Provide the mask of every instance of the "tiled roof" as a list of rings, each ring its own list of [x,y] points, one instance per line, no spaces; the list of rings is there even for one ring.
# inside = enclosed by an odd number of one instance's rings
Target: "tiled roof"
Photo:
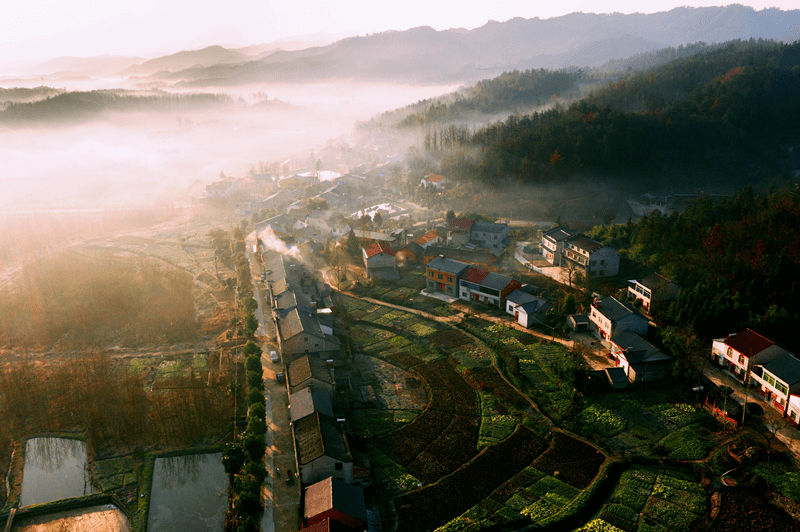
[[[424,252],[424,249],[419,244],[414,241],[405,246],[403,249],[407,250],[416,255],[419,255]]]
[[[543,236],[548,238],[557,242],[562,241],[574,235],[575,233],[571,231],[564,229],[560,227],[556,227],[544,232],[543,231]]]
[[[789,353],[768,363],[763,366],[764,369],[788,385],[792,386],[800,381],[800,360]]]
[[[473,267],[469,267],[461,279],[472,283],[479,284],[489,275],[488,271]]]
[[[333,417],[332,401],[330,395],[324,390],[308,388],[304,389],[289,395],[291,419],[293,423],[307,416],[317,412]]]
[[[331,518],[327,518],[313,524],[300,529],[304,532],[362,532],[362,530],[356,529]]]
[[[366,522],[366,510],[363,490],[359,487],[348,484],[340,480],[330,477],[311,485],[306,490],[304,501],[304,518],[310,519],[330,510],[335,509],[344,514]]]
[[[448,227],[448,231],[470,231],[470,230],[474,223],[474,221],[469,219],[455,219],[450,222]]]
[[[394,256],[396,253],[394,249],[387,245],[380,242],[374,242],[368,246],[364,248],[367,258],[372,257],[381,253],[385,253]]]
[[[531,294],[518,289],[512,292],[507,298],[507,301],[511,302],[515,304],[520,305],[534,301],[539,299]]]
[[[433,174],[429,174],[424,178],[429,182],[435,183],[440,181],[443,179],[445,179],[444,176],[440,175]]]
[[[672,357],[664,353],[637,334],[630,331],[625,331],[612,337],[610,341],[616,345],[621,349],[626,350],[624,357],[631,364],[635,364],[660,361],[665,360],[671,360]]]
[[[725,340],[724,343],[741,354],[748,358],[761,352],[775,343],[748,328],[740,333],[728,336]]]
[[[601,300],[597,308],[601,314],[613,322],[621,319],[631,314],[637,315],[646,320],[642,315],[631,306],[626,303],[622,302],[611,296],[607,296]]]
[[[299,385],[312,378],[316,379],[322,382],[332,384],[333,380],[331,375],[330,370],[325,362],[315,357],[304,356],[290,363],[288,370],[289,385],[293,387]]]
[[[307,333],[318,337],[323,338],[324,336],[319,326],[318,320],[308,312],[297,307],[295,307],[280,317],[278,321],[278,327],[281,337],[284,341],[294,337],[302,333]]]
[[[512,278],[501,274],[490,272],[483,280],[480,284],[487,287],[495,289],[501,291],[507,288],[510,284],[516,281]],[[517,282],[520,287],[522,285]]]
[[[413,241],[422,246],[423,246],[432,240],[437,239],[435,238],[440,238],[436,231],[431,231],[421,236]]]
[[[673,282],[657,273],[654,273],[642,279],[637,281],[638,283],[654,292],[662,289]]]
[[[449,273],[454,275],[458,275],[465,271],[470,266],[467,264],[462,262],[440,257],[438,257],[430,262],[427,267],[433,270]]]
[[[590,238],[583,235],[578,235],[569,239],[568,242],[572,245],[579,249],[584,250],[591,253],[605,246],[604,245]]]
[[[473,231],[492,233],[502,233],[508,227],[504,224],[487,222],[475,221],[471,229]]]
[[[299,420],[293,424],[298,454],[297,458],[301,465],[305,465],[323,456],[327,456],[336,460],[344,462],[352,462],[352,456],[343,432],[335,419],[320,413],[316,413]]]
[[[424,251],[424,257],[444,255],[446,258],[467,263],[480,264],[490,264],[496,260],[493,254],[487,251],[472,250],[466,249],[430,245]]]

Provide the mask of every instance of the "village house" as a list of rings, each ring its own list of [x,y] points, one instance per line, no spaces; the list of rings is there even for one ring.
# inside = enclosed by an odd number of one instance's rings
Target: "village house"
[[[420,245],[412,241],[396,252],[396,261],[398,266],[403,266],[409,263],[414,263],[419,262],[424,251]]]
[[[296,307],[276,317],[278,332],[277,338],[285,364],[310,353],[320,359],[341,359],[341,341],[334,336],[323,331],[318,319],[311,312],[307,312],[300,307]]]
[[[442,244],[442,237],[437,230],[433,230],[421,236],[414,240],[414,242],[424,249],[431,245]]]
[[[376,278],[392,280],[396,280],[400,278],[396,268],[396,251],[389,246],[380,242],[375,242],[361,249],[367,277],[371,279]]]
[[[649,312],[653,304],[657,304],[664,301],[671,301],[676,299],[681,287],[680,285],[656,273],[654,273],[640,280],[633,280],[628,287],[628,299],[638,301],[645,311]]]
[[[574,235],[563,242],[561,265],[568,268],[572,268],[586,276],[604,277],[617,275],[619,271],[619,256],[616,249],[606,246],[583,235]]]
[[[318,412],[307,416],[292,424],[295,438],[296,455],[300,470],[298,474],[303,484],[311,484],[329,477],[337,479],[349,484],[353,482],[353,459],[347,439],[341,427],[334,418]]]
[[[318,412],[330,417],[334,417],[331,395],[322,389],[313,387],[307,387],[289,395],[289,401],[291,420],[294,423],[305,417]]]
[[[468,219],[462,219],[456,218],[451,221],[447,228],[447,240],[446,242],[449,247],[458,247],[469,243],[471,238],[471,229],[475,221]]]
[[[262,233],[266,231],[272,231],[276,237],[283,239],[294,236],[298,231],[306,227],[306,224],[295,217],[286,214],[282,214],[266,220],[256,223],[255,228],[256,235],[260,238]]]
[[[426,269],[426,289],[430,292],[441,292],[452,297],[457,298],[459,293],[458,290],[460,277],[469,267],[469,265],[440,256],[427,264]]]
[[[333,397],[335,390],[335,385],[332,370],[325,361],[312,357],[304,356],[288,364],[287,379],[287,385],[290,393],[293,394],[301,390],[309,387],[314,389],[321,390]]]
[[[574,235],[576,233],[560,227],[555,227],[542,233],[541,244],[541,252],[545,259],[551,264],[555,266],[561,266],[561,259],[563,251],[563,242]]]
[[[243,179],[239,178],[225,178],[206,186],[205,193],[205,197],[209,199],[220,199],[229,198],[237,192],[243,183]]]
[[[509,245],[508,234],[509,230],[507,224],[494,223],[475,221],[472,226],[470,232],[470,243],[491,250],[494,254],[499,255]]]
[[[506,313],[514,317],[514,320],[521,325],[528,328],[540,323],[544,320],[546,312],[552,308],[551,304],[521,289],[516,289],[506,299]]]
[[[505,305],[507,296],[522,286],[521,282],[509,277],[470,266],[460,277],[459,286],[459,298],[466,301],[481,303],[503,309]]]
[[[745,381],[754,366],[764,364],[790,353],[765,337],[750,329],[738,333],[734,333],[723,339],[716,339],[712,341],[712,347],[711,360],[731,373],[741,381]]]
[[[388,246],[395,250],[401,247],[397,238],[385,233],[362,230],[354,229],[353,232],[355,236],[362,245],[370,244],[374,242],[379,242]]]
[[[363,489],[330,477],[311,485],[305,490],[303,500],[303,520],[304,530],[310,530],[309,527],[327,520],[332,520],[352,528],[349,529],[362,531],[367,529],[366,510]]]
[[[613,337],[625,331],[629,331],[646,336],[650,322],[645,317],[629,304],[622,302],[610,295],[600,300],[594,300],[589,317],[589,330],[607,346],[609,345],[608,341]]]
[[[424,187],[433,187],[437,190],[443,190],[449,187],[451,183],[451,180],[441,175],[433,174],[428,174],[421,180],[420,185]]]
[[[619,367],[623,369],[630,382],[649,382],[664,379],[671,375],[671,369],[673,357],[662,352],[637,333],[628,330],[610,337],[610,352]]]
[[[758,391],[764,399],[783,415],[789,417],[794,424],[798,424],[800,412],[797,408],[790,409],[790,396],[797,396],[800,392],[800,361],[792,353],[787,353],[766,363],[761,366],[757,366],[752,369],[752,375],[753,381],[758,383],[760,387]]]

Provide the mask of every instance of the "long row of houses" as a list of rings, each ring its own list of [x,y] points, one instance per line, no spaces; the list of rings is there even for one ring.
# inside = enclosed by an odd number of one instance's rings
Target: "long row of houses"
[[[263,250],[261,254],[264,272],[263,278],[269,309],[264,308],[266,318],[271,312],[280,361],[285,368],[286,384],[298,478],[304,487],[301,525],[303,530],[366,530],[369,521],[379,521],[365,506],[363,487],[370,484],[370,465],[352,449],[341,419],[336,416],[335,404],[336,385],[334,367],[346,365],[340,340],[334,333],[334,323],[331,317],[332,295],[328,286],[316,280],[300,261],[273,250]]]

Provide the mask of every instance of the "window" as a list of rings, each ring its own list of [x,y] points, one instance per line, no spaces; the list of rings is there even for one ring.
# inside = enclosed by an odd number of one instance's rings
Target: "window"
[[[447,279],[448,282],[452,282],[453,280],[452,276],[448,276]]]
[[[797,421],[796,416],[797,416],[796,412],[792,411],[790,413],[790,417],[793,421]]]
[[[601,265],[605,265],[605,260],[601,260],[600,263]]]
[[[439,273],[438,275],[438,279],[441,280],[443,279],[443,274]]]
[[[434,276],[434,275],[433,271],[428,270],[430,271],[428,273],[429,277],[433,278]]]
[[[308,342],[308,338],[306,337],[304,337],[304,341],[307,342]]]
[[[728,358],[732,358],[732,348],[729,347],[727,350],[727,356]]]
[[[738,360],[739,364],[743,364],[744,362],[744,356],[740,354]]]
[[[342,471],[343,469],[343,464],[340,462],[336,462],[334,466],[334,469],[337,471]]]

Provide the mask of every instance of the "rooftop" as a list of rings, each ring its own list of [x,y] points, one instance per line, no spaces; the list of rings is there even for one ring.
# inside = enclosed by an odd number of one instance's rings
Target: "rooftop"
[[[501,233],[507,229],[507,225],[498,223],[487,222],[475,221],[473,225],[471,230],[475,231],[493,233]]]
[[[442,181],[440,180],[446,179],[444,176],[435,174],[429,174],[424,178],[428,181],[434,183]]]
[[[668,279],[657,273],[654,273],[640,280],[637,280],[638,283],[654,292],[660,290],[673,283],[670,279]]]
[[[330,370],[325,362],[317,358],[308,356],[304,356],[290,363],[288,370],[288,378],[290,386],[296,386],[312,378],[316,379],[322,382],[332,384],[333,380]]]
[[[440,256],[430,262],[427,266],[430,269],[452,274],[457,276],[463,273],[469,266],[468,264],[450,259],[444,258]]]
[[[467,271],[466,271],[462,277],[462,280],[473,283],[479,284],[489,275],[488,271],[473,267],[468,267]]]
[[[319,413],[315,413],[301,419],[293,424],[297,448],[298,460],[301,465],[305,465],[323,456],[327,456],[342,462],[352,462],[352,456],[343,431],[334,418]]]
[[[763,366],[764,370],[767,371],[791,387],[795,384],[800,382],[800,361],[793,354],[787,354],[768,363]]]
[[[729,335],[723,342],[736,351],[748,358],[762,352],[775,343],[750,329],[747,329],[737,334]]]
[[[334,416],[331,398],[329,394],[324,390],[311,388],[305,388],[289,395],[290,410],[292,423],[317,412],[333,417]]]
[[[470,219],[460,219],[458,218],[451,221],[448,227],[448,231],[463,231],[465,232],[470,231],[474,223],[474,221]]]
[[[626,352],[623,357],[631,364],[635,364],[660,361],[665,360],[671,360],[672,357],[664,353],[637,334],[629,331],[625,331],[612,337],[610,341]]]
[[[335,509],[347,515],[366,522],[366,510],[363,489],[329,477],[328,478],[311,485],[306,490],[304,502],[304,518],[309,519],[330,510]]]
[[[568,243],[577,248],[591,253],[605,246],[604,245],[590,238],[583,235],[576,235],[569,239]]]
[[[574,235],[575,233],[569,230],[559,227],[555,227],[543,232],[543,237],[550,239],[557,242],[562,241]]]
[[[608,296],[603,298],[596,307],[601,314],[613,322],[632,314],[641,317],[641,319],[646,320],[637,310],[630,305],[624,302],[618,300],[612,296]]]
[[[396,253],[394,249],[387,245],[380,242],[373,242],[373,243],[363,248],[367,258],[369,258],[379,254],[384,253],[394,256]]]

